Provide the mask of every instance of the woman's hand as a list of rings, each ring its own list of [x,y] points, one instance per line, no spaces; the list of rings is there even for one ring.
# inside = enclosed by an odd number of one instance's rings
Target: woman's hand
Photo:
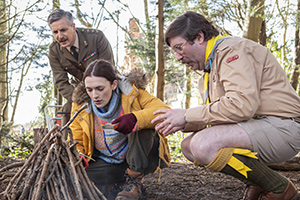
[[[118,126],[116,126],[115,130],[119,131],[119,132],[124,134],[128,134],[132,132],[137,122],[137,120],[134,114],[132,113],[128,114],[121,116],[111,122],[113,124],[117,124],[118,122]]]

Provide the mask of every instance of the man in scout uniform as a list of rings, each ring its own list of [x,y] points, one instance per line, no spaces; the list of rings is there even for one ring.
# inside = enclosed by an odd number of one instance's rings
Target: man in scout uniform
[[[287,77],[277,60],[267,48],[253,41],[243,38],[225,38],[219,35],[218,30],[206,19],[201,15],[189,10],[175,19],[168,28],[165,34],[166,42],[174,51],[177,60],[195,70],[204,71],[204,75],[200,82],[200,89],[204,105],[188,109],[173,109],[169,110],[161,109],[153,114],[163,114],[154,119],[151,123],[160,122],[155,128],[166,136],[179,130],[194,132],[182,141],[181,145],[183,154],[191,161],[198,165],[202,165],[211,170],[230,175],[244,182],[247,186],[243,199],[248,200],[260,199],[279,200],[299,199],[299,194],[291,182],[265,165],[267,163],[275,163],[287,160],[295,156],[300,151],[300,97],[291,86]]]
[[[83,73],[88,65],[93,61],[97,59],[103,59],[108,61],[114,65],[114,60],[111,45],[101,30],[92,29],[76,28],[73,22],[73,18],[71,13],[58,8],[53,11],[48,17],[47,21],[55,40],[49,47],[49,60],[53,73],[55,86],[60,94],[68,101],[62,108],[63,113],[70,113],[71,111],[72,94],[75,86],[78,82],[82,80]],[[62,118],[62,125],[66,124],[70,118],[70,114],[64,114]],[[71,80],[69,79],[68,74],[72,76]]]

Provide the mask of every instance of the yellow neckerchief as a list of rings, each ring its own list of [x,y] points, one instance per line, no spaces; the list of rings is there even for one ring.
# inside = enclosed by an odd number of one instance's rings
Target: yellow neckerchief
[[[206,63],[209,56],[215,44],[218,39],[224,38],[226,37],[222,36],[218,35],[219,36],[214,37],[209,40],[208,40],[206,48],[205,60],[205,64]]]
[[[216,37],[214,37],[209,40],[208,40],[206,48],[205,59],[205,63],[206,63],[209,56],[210,55],[213,48],[218,39],[224,38],[224,36],[219,36],[219,35]],[[205,104],[209,104],[210,102],[209,96],[208,93],[209,76],[209,74],[207,70],[208,70],[209,69],[205,70],[204,77],[204,92],[205,96],[204,101]]]

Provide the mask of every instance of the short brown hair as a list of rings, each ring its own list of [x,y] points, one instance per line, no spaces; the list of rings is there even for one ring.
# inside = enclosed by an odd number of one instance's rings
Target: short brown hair
[[[204,35],[205,42],[214,37],[219,35],[219,31],[212,25],[212,22],[208,21],[205,17],[195,12],[191,11],[186,11],[186,12],[176,18],[169,26],[166,31],[165,36],[165,40],[168,46],[170,46],[169,39],[178,36],[180,36],[184,38],[188,41],[192,41],[197,38],[201,31]]]

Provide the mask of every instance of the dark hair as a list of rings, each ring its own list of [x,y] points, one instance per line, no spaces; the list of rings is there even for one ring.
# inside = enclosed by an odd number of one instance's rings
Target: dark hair
[[[63,18],[64,17],[66,17],[67,21],[67,22],[71,27],[73,24],[73,18],[72,14],[68,11],[64,11],[63,9],[58,8],[54,10],[53,10],[49,16],[48,17],[47,21],[49,26],[54,22],[59,20]]]
[[[84,73],[83,78],[83,82],[84,82],[86,77],[90,76],[103,77],[107,79],[112,84],[114,80],[118,79],[117,78],[117,74],[116,71],[111,63],[105,60],[99,59],[101,60],[96,60],[89,64],[87,68]]]
[[[176,18],[169,26],[166,31],[165,36],[165,40],[168,46],[170,46],[169,39],[178,36],[180,36],[184,38],[188,41],[192,41],[197,38],[201,31],[204,35],[204,40],[207,41],[213,37],[217,36],[219,35],[219,31],[212,25],[212,22],[208,21],[205,17],[195,12],[191,11],[186,11],[186,12]]]

